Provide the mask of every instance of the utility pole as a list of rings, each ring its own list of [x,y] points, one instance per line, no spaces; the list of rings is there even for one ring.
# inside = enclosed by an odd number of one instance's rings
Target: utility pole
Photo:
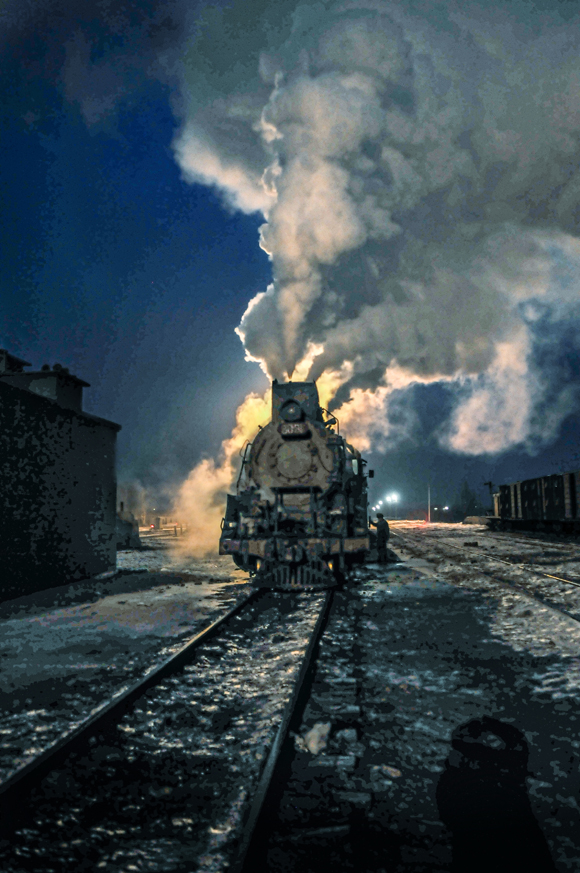
[[[428,523],[432,522],[431,521],[431,517],[430,498],[430,484],[428,484]]]

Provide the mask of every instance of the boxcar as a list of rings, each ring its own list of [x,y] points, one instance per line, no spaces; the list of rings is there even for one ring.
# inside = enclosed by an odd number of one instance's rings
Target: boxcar
[[[580,470],[530,479],[500,486],[494,497],[495,515],[492,526],[502,529],[539,529],[569,532],[580,532]]]

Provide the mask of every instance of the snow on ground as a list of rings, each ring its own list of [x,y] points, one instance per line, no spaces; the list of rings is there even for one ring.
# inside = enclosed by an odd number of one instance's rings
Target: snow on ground
[[[144,549],[119,552],[117,573],[113,577],[88,580],[37,593],[0,604],[0,730],[0,779],[50,743],[110,696],[138,679],[145,671],[167,657],[249,591],[248,576],[237,569],[229,557],[194,559],[173,554],[171,537],[149,538]],[[487,592],[499,599],[493,634],[518,651],[563,655],[556,684],[551,673],[545,681],[555,692],[580,687],[580,624],[558,615],[522,593],[508,592],[489,579],[489,572],[504,568],[527,585],[542,586],[559,605],[580,616],[580,589],[533,575],[525,568],[532,566],[545,572],[580,578],[580,547],[577,542],[491,532],[485,526],[392,522],[391,547],[404,563],[390,569],[388,586],[399,580],[412,588],[435,576],[445,582]],[[524,568],[509,567],[489,558],[524,564]],[[362,573],[375,573],[371,564]]]
[[[414,522],[396,522],[390,526],[393,534],[391,545],[405,562],[416,563],[421,560],[431,567],[430,572],[440,579],[459,587],[489,595],[494,601],[494,618],[490,629],[493,636],[515,651],[549,659],[556,658],[559,662],[544,676],[538,675],[539,688],[549,693],[554,701],[571,693],[580,695],[580,544],[575,540],[561,536],[518,533],[498,533],[490,531],[485,525],[429,524]],[[569,585],[563,578],[579,582],[578,586]]]
[[[161,662],[250,591],[247,575],[237,570],[229,557],[173,560],[167,542],[160,539],[145,549],[118,553],[118,572],[112,577],[87,580],[0,603],[0,779],[56,740],[61,733],[87,716],[94,707],[141,677],[146,670]]]

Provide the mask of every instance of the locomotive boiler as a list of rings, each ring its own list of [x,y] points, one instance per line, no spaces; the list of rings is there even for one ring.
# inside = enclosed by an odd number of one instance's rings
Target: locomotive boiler
[[[251,574],[256,585],[285,588],[306,588],[329,587],[335,584],[352,564],[363,561],[369,548],[366,463],[358,452],[339,434],[337,419],[320,407],[317,388],[314,382],[279,382],[274,380],[272,387],[272,418],[245,447],[235,495],[228,494],[218,552],[232,556],[237,565]]]

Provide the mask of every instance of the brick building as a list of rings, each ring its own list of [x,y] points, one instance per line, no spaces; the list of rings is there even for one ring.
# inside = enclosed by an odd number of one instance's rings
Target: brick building
[[[84,412],[82,408],[82,391],[88,384],[58,365],[35,372],[24,372],[31,365],[0,348],[0,598],[13,597],[116,569],[116,483],[115,460],[116,438],[121,426]]]

